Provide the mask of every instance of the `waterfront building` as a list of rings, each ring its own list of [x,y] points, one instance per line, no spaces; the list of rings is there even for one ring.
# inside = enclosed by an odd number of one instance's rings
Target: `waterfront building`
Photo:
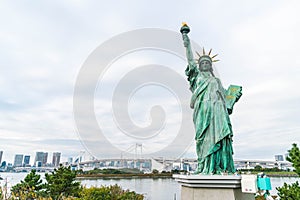
[[[59,152],[55,152],[54,151],[52,160],[52,164],[54,167],[58,167],[60,163],[61,153]]]
[[[275,155],[275,161],[284,161],[284,159],[283,155]]]
[[[257,166],[261,166],[263,168],[268,169],[272,168],[276,168],[276,167],[280,169],[289,169],[292,167],[292,163],[285,161],[276,161],[258,160],[234,160],[235,168],[239,170],[240,169],[253,169]]]
[[[24,162],[23,163],[24,167],[29,166],[30,160],[30,156],[29,155],[25,155],[24,158]]]
[[[48,156],[48,152],[36,152],[35,161],[34,163],[36,164],[37,162],[41,162],[41,165],[44,166],[46,165]]]
[[[14,167],[21,167],[22,165],[23,159],[23,155],[21,154],[16,154],[15,156],[14,163]]]
[[[40,161],[36,161],[35,164],[36,167],[42,167],[42,162]]]
[[[12,163],[7,163],[6,170],[9,171],[13,170],[13,167]]]
[[[1,164],[1,168],[5,168],[7,164],[6,161],[3,161]]]

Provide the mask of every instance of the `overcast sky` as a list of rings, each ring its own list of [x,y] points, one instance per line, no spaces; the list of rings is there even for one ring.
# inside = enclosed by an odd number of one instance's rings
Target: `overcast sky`
[[[187,22],[191,28],[190,37],[198,44],[207,48],[212,48],[214,53],[218,53],[221,61],[215,64],[215,69],[225,88],[232,84],[243,86],[243,96],[235,106],[231,119],[234,132],[234,159],[264,159],[273,160],[275,154],[285,154],[293,143],[300,143],[300,93],[297,87],[300,82],[300,13],[300,2],[295,0],[287,1],[268,0],[264,1],[255,0],[239,1],[235,0],[225,1],[161,1],[157,0],[147,1],[69,1],[0,1],[0,8],[0,124],[0,150],[4,151],[3,159],[11,163],[15,154],[31,155],[33,160],[36,151],[45,151],[51,153],[57,151],[62,152],[63,161],[72,156],[77,156],[81,150],[90,151],[82,145],[73,116],[73,94],[76,80],[82,66],[89,56],[98,46],[115,36],[133,30],[147,28],[158,28],[178,32],[182,22]],[[138,141],[128,140],[113,126],[114,120],[108,109],[112,102],[109,98],[101,99],[101,92],[95,90],[95,112],[104,129],[108,131],[107,139],[124,150],[130,151],[136,142],[145,144],[143,151],[151,151],[151,147],[159,148],[175,138],[172,134],[178,130],[178,115],[180,108],[171,106],[176,103],[176,98],[172,100],[172,92],[162,90],[159,86],[152,86],[134,94],[128,109],[132,120],[141,126],[146,126],[150,119],[149,109],[158,102],[168,107],[166,123],[163,128],[166,133],[158,139]],[[142,51],[132,55],[124,56],[113,64],[103,79],[110,83],[111,88],[106,88],[108,95],[116,86],[118,80],[122,78],[122,70],[135,66],[150,64],[174,65],[174,70],[184,76],[185,62],[174,56],[162,53]],[[192,145],[184,156],[193,157],[196,148]],[[148,107],[141,106],[141,102],[147,102]],[[146,93],[155,90],[155,95]],[[118,142],[112,138],[118,138]]]

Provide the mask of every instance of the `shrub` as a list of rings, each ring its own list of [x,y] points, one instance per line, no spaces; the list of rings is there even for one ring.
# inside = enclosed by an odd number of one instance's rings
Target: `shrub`
[[[80,194],[80,199],[83,200],[143,200],[143,195],[139,194],[135,193],[137,192],[127,190],[123,190],[120,186],[116,185],[112,185],[114,186],[102,186],[99,188],[94,187],[88,188],[83,188],[83,189]]]

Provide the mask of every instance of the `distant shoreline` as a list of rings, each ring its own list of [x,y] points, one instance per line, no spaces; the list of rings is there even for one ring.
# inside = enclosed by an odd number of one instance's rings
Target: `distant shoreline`
[[[287,172],[281,171],[279,172],[263,172],[266,176],[271,177],[299,177],[299,175],[297,173],[293,172]],[[258,174],[258,172],[252,172],[249,174]],[[248,174],[246,173],[245,173],[243,174]]]
[[[78,179],[114,179],[126,179],[143,178],[172,178],[172,174],[80,174],[75,177]]]
[[[153,179],[160,178],[172,178],[172,174],[78,174],[76,178],[79,179],[132,179],[151,178],[155,178]],[[265,174],[269,177],[291,177],[293,178],[298,177],[300,178],[296,173],[294,174],[289,173],[287,174],[283,174],[279,173],[277,174],[273,173],[269,174],[267,173]]]
[[[300,178],[297,174],[265,174],[269,177],[299,177]]]

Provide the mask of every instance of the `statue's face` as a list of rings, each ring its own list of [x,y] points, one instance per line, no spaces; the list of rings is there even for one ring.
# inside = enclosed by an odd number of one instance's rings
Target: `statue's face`
[[[201,61],[199,68],[200,68],[200,71],[210,71],[211,69],[211,63],[209,61],[205,60]]]

